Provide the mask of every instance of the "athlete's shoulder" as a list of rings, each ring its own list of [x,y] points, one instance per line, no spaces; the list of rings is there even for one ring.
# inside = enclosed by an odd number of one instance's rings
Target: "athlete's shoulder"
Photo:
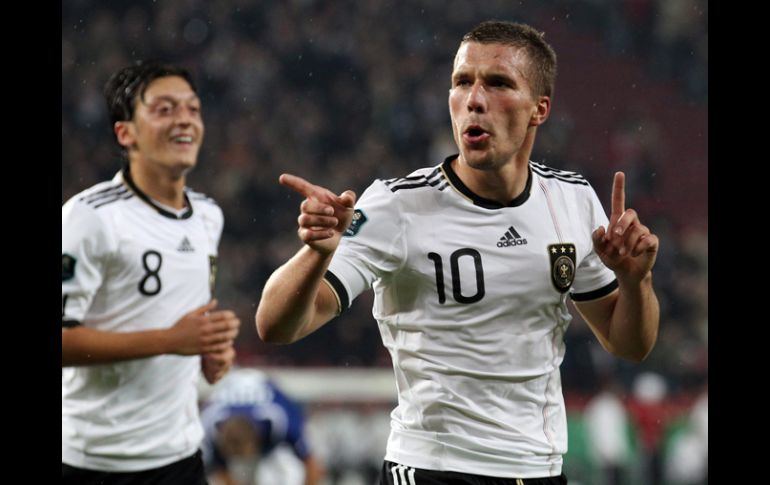
[[[201,192],[196,191],[188,187],[185,187],[185,192],[191,203],[196,211],[202,211],[208,214],[212,214],[219,218],[223,218],[223,212],[215,200],[211,197]]]
[[[214,199],[204,193],[196,191],[189,187],[185,187],[185,192],[190,200],[193,202],[201,202],[208,205],[219,206]]]
[[[578,172],[563,170],[547,166],[547,165],[530,161],[530,167],[533,173],[537,175],[543,182],[553,185],[561,185],[567,187],[572,186],[573,188],[590,187],[590,185],[586,178]]]
[[[594,197],[594,189],[585,177],[577,172],[550,167],[543,164],[530,161],[529,166],[535,178],[533,182],[543,186],[547,189],[558,191],[564,193],[571,193],[574,197],[583,198],[590,198]]]
[[[444,190],[448,185],[446,176],[440,165],[425,167],[418,169],[403,177],[398,177],[386,179],[378,180],[387,190],[394,194],[416,193],[428,190]]]
[[[134,193],[125,185],[119,175],[111,180],[98,183],[76,194],[63,204],[63,209],[68,206],[72,210],[97,210],[112,205],[117,202],[127,200],[134,197]]]

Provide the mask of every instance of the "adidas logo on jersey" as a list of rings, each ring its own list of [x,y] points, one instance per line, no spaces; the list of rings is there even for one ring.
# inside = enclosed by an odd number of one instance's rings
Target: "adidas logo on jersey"
[[[526,238],[522,238],[519,233],[515,230],[513,226],[510,226],[503,236],[499,240],[497,243],[497,247],[506,247],[522,245],[526,245],[527,243]]]
[[[181,243],[177,249],[178,251],[183,252],[193,252],[195,251],[188,238],[185,236]]]

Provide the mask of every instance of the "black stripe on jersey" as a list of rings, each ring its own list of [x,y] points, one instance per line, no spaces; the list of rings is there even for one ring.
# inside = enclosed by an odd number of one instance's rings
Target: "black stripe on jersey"
[[[89,203],[101,198],[108,196],[122,189],[125,189],[125,186],[121,183],[120,183],[87,195],[85,195],[79,198],[79,201],[83,201]]]
[[[613,281],[603,287],[596,290],[585,293],[570,293],[570,296],[573,301],[588,301],[597,299],[607,295],[613,291],[619,286],[616,278]]]
[[[403,189],[407,189],[423,187],[434,186],[438,185],[442,181],[442,177],[432,181],[430,181],[414,184],[404,184],[392,187],[390,190],[395,193],[397,191]]]
[[[572,177],[580,179],[585,179],[582,175],[576,172],[569,171],[553,168],[541,163],[530,161],[531,165],[546,172],[550,172],[556,175],[567,177]]]
[[[449,182],[446,180],[444,180],[444,181],[438,188],[439,191],[443,191],[445,189],[449,186]]]
[[[62,328],[71,328],[79,326],[83,325],[82,324],[81,322],[74,320],[64,320],[63,318],[62,323]]]
[[[422,175],[420,176],[408,177],[400,179],[397,179],[397,182],[389,189],[394,193],[399,190],[432,186],[438,185],[443,179],[443,175],[438,167],[432,172],[426,176]],[[402,183],[408,181],[417,181],[417,183]]]
[[[101,207],[117,201],[120,200],[126,200],[131,198],[135,195],[134,194],[129,192],[129,193],[122,196],[118,196],[114,198],[100,202],[94,206],[94,209],[97,209]]]
[[[127,184],[131,189],[139,198],[152,207],[160,214],[166,217],[177,220],[190,218],[193,214],[193,207],[186,192],[183,193],[187,208],[187,210],[179,216],[159,206],[155,203],[135,185],[130,174],[130,169],[129,165],[125,165],[122,171],[123,177]]]
[[[563,182],[588,186],[589,184],[582,176],[573,172],[568,172],[556,173],[562,171],[557,171],[544,166],[533,163],[530,165],[533,171],[544,178],[552,178]]]
[[[410,176],[398,178],[394,178],[388,179],[384,182],[386,186],[390,186],[392,184],[396,182],[405,181],[411,181],[424,180],[426,177],[423,175],[417,175],[415,176]],[[432,173],[431,176],[433,175]]]
[[[341,313],[348,309],[350,304],[349,300],[349,296],[344,286],[340,280],[331,271],[327,270],[324,277],[331,285],[334,290],[335,290],[340,301],[340,313]]]
[[[88,205],[98,204],[104,201],[104,200],[118,198],[130,191],[127,187],[122,186],[114,190],[89,199],[84,202]]]

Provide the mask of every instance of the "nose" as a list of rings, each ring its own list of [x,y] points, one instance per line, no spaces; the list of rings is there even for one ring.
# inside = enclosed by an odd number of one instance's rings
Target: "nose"
[[[484,86],[479,82],[475,82],[468,93],[467,106],[469,112],[482,113],[486,111],[487,107],[486,92]]]
[[[184,106],[178,106],[176,109],[176,113],[175,120],[178,124],[183,125],[188,125],[192,124],[195,117],[195,114],[188,108]]]

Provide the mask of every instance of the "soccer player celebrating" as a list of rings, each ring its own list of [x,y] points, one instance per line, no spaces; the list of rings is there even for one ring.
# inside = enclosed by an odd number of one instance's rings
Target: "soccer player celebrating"
[[[566,303],[571,298],[607,352],[638,362],[650,352],[658,335],[659,309],[650,274],[658,252],[658,240],[624,204],[624,174],[615,174],[609,221],[590,183],[580,175],[529,161],[538,128],[550,114],[556,69],[556,55],[539,32],[523,24],[493,21],[481,23],[463,37],[454,61],[448,101],[458,152],[434,167],[419,169],[406,177],[374,181],[358,201],[351,190],[338,195],[290,174],[281,175],[280,182],[303,195],[298,233],[305,246],[269,278],[255,317],[259,333],[265,341],[292,342],[309,334],[349,306],[351,300],[370,287],[375,293],[373,313],[394,365],[398,395],[381,476],[381,484],[563,484],[562,459],[567,447],[566,416],[559,371],[565,349],[563,339],[570,317]]]
[[[185,187],[186,174],[195,166],[204,131],[199,99],[190,73],[179,67],[152,62],[127,67],[114,74],[105,86],[105,94],[117,142],[124,150],[129,163],[110,181],[98,184],[72,197],[62,208],[62,483],[83,484],[206,483],[199,445],[204,435],[197,410],[197,382],[200,371],[213,384],[225,374],[234,360],[233,342],[240,323],[232,311],[216,309],[217,301],[212,299],[217,249],[223,226],[223,214],[214,201]]]

